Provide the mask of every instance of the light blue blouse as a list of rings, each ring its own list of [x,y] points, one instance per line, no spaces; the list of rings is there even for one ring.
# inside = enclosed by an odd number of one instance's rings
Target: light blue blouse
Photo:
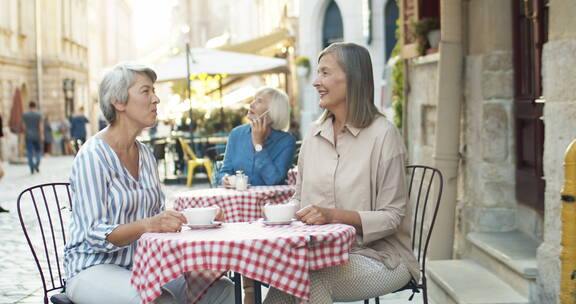
[[[263,185],[272,185],[285,184],[286,174],[291,164],[294,155],[295,147],[295,138],[289,133],[272,129],[264,143],[263,150],[255,153],[251,135],[251,126],[248,124],[234,128],[230,133],[227,143],[223,165],[218,174],[218,182],[221,183],[222,177],[226,174],[234,174],[238,170],[242,170],[249,178],[249,184],[254,186]]]
[[[65,247],[64,266],[68,278],[73,277],[81,271],[89,267],[100,264],[115,264],[127,269],[131,268],[133,255],[137,241],[123,247],[118,247],[105,239],[118,225],[132,222],[156,215],[164,210],[164,196],[160,187],[156,161],[151,150],[141,143],[137,142],[139,153],[139,180],[136,180],[122,164],[114,151],[104,140],[94,136],[84,144],[74,160],[70,180],[72,196],[72,213],[68,236],[69,240]]]

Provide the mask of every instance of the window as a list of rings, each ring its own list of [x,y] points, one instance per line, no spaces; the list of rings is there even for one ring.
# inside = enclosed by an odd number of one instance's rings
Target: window
[[[397,28],[397,21],[399,17],[399,9],[396,0],[388,0],[386,5],[384,9],[384,18],[385,48],[385,63],[389,60],[392,52],[397,42],[396,32]]]
[[[339,42],[343,41],[343,24],[341,15],[340,10],[337,5],[335,1],[331,1],[327,8],[323,24],[322,37],[322,44],[323,48],[324,48],[335,42]]]

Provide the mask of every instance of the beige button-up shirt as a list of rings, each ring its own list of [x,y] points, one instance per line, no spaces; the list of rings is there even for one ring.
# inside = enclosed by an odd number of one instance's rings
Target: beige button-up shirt
[[[363,233],[358,236],[353,252],[377,259],[393,269],[401,263],[406,265],[414,278],[418,280],[420,275],[418,263],[410,250],[410,219],[406,217],[408,210],[405,173],[405,150],[402,138],[397,129],[384,116],[379,116],[366,128],[356,128],[350,125],[345,125],[335,143],[332,117],[323,122],[313,124],[302,145],[299,156],[297,185],[294,199],[300,200],[300,206],[315,205],[324,207],[358,211],[361,219]]]

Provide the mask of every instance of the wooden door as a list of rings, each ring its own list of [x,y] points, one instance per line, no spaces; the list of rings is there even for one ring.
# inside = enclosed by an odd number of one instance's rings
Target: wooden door
[[[544,125],[541,119],[543,112],[544,100],[540,98],[542,94],[542,81],[541,77],[542,67],[542,51],[543,45],[547,40],[548,16],[548,0],[513,0],[514,65],[514,109],[516,138],[516,197],[518,201],[534,208],[543,213],[544,201],[544,191],[545,183],[543,179],[543,165]]]

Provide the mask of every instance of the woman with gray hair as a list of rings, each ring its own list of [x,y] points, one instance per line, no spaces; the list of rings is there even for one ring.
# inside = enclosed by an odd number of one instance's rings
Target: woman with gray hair
[[[319,94],[321,106],[325,111],[318,121],[312,125],[302,144],[298,161],[298,172],[296,192],[293,198],[302,208],[295,214],[297,218],[306,224],[319,225],[330,223],[342,223],[356,227],[357,239],[347,263],[310,272],[311,289],[310,302],[318,304],[356,301],[371,298],[395,291],[406,285],[411,279],[419,281],[419,264],[410,250],[410,236],[402,228],[404,223],[409,223],[404,169],[405,151],[403,140],[395,126],[378,111],[374,104],[374,89],[371,59],[367,49],[354,43],[335,43],[323,50],[318,58],[318,74],[313,84]],[[264,303],[297,303],[295,298],[272,288]]]
[[[69,232],[69,240],[65,248],[64,266],[67,275],[66,294],[75,303],[140,303],[140,296],[130,282],[133,255],[139,238],[146,232],[178,232],[186,221],[183,215],[174,211],[166,211],[164,204],[165,197],[160,188],[156,162],[151,150],[135,139],[144,128],[153,126],[157,119],[157,107],[160,101],[155,92],[154,85],[156,73],[145,66],[125,63],[116,66],[104,76],[99,89],[100,107],[109,125],[86,142],[74,160],[70,180],[72,196],[72,213]],[[228,279],[219,279],[198,303],[233,303],[233,285]],[[186,281],[183,276],[164,285],[162,295],[156,299],[155,303],[186,303]]]
[[[224,186],[231,186],[228,180],[228,176],[234,174],[238,170],[242,170],[249,178],[250,184],[254,186],[261,185],[275,185],[284,183],[286,175],[292,160],[295,148],[295,138],[287,132],[290,122],[290,106],[288,96],[282,91],[269,87],[265,87],[258,90],[247,114],[250,123],[237,127],[231,131],[226,148],[223,166],[219,172],[218,177]]]

